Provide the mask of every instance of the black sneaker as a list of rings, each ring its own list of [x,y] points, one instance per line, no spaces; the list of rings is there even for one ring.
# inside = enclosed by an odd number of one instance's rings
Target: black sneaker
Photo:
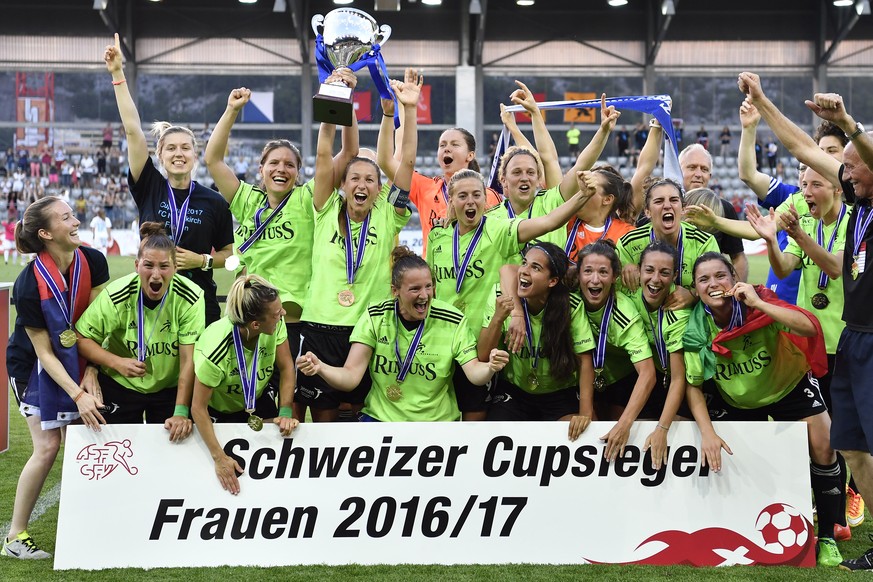
[[[873,548],[868,550],[858,558],[844,560],[840,563],[839,568],[845,570],[853,572],[856,571],[873,571]]]

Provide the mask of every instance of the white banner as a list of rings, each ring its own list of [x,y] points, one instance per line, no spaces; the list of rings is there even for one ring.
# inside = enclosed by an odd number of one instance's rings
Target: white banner
[[[567,422],[529,422],[525,423],[439,423],[303,424],[291,438],[282,439],[273,425],[256,434],[245,425],[215,425],[217,438],[244,469],[238,497],[221,490],[209,452],[196,433],[181,444],[170,444],[162,426],[114,425],[94,434],[81,426],[69,426],[66,439],[55,568],[174,567],[237,565],[268,566],[315,564],[625,563],[718,565],[741,564],[815,565],[806,430],[804,423],[716,423],[717,430],[733,450],[718,474],[700,466],[699,434],[693,422],[674,423],[669,435],[670,461],[656,472],[641,448],[654,423],[635,423],[624,456],[610,464],[603,459],[604,445],[599,440],[613,423],[594,423],[576,443],[566,440]]]

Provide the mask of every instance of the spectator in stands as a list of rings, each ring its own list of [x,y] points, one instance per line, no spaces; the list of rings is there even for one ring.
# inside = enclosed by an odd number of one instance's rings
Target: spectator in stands
[[[704,149],[708,150],[709,140],[708,133],[703,124],[701,124],[700,128],[697,132],[696,137],[697,143],[701,145]]]
[[[87,152],[82,158],[80,162],[81,178],[82,184],[84,188],[90,188],[94,186],[94,178],[97,173],[96,163],[91,153]]]
[[[112,224],[109,218],[107,218],[106,213],[103,207],[99,207],[95,215],[91,220],[89,225],[91,229],[93,238],[93,242],[92,246],[106,256],[108,248],[112,242]]]
[[[101,177],[106,175],[107,166],[106,151],[101,148],[96,151],[96,174]]]
[[[772,137],[768,142],[766,146],[766,156],[769,170],[771,175],[775,176],[775,173],[778,155],[778,146],[775,141]]]
[[[41,176],[49,176],[49,169],[52,164],[52,156],[50,148],[44,147],[42,153],[40,160],[41,160]]]
[[[113,138],[114,130],[111,123],[107,123],[102,132],[102,148],[107,149],[111,148],[113,144]]]
[[[35,148],[30,150],[29,158],[30,166],[30,178],[39,178],[41,170],[41,157]]]
[[[121,151],[117,148],[111,148],[108,159],[108,175],[115,177],[121,175]]]
[[[630,141],[630,137],[626,126],[621,126],[617,131],[615,136],[617,156],[624,157],[629,155]],[[625,164],[621,164],[620,167],[624,165]]]
[[[581,131],[575,127],[575,123],[571,122],[569,130],[566,133],[569,155],[575,159],[579,153],[579,144],[581,135]]]
[[[732,139],[731,129],[726,125],[722,129],[720,136],[720,150],[719,154],[721,157],[726,158],[730,155],[730,147]]]
[[[75,201],[74,208],[76,215],[77,219],[83,224],[86,220],[88,204],[84,197],[84,194],[80,194]]]
[[[168,228],[177,247],[176,262],[180,273],[192,280],[204,290],[207,323],[216,321],[220,314],[212,268],[224,266],[225,258],[231,254],[233,241],[232,220],[227,203],[219,194],[193,181],[192,174],[197,163],[196,142],[190,129],[163,122],[155,124],[153,131],[157,138],[156,155],[167,174],[166,179],[152,162],[138,112],[125,80],[119,38],[116,33],[114,45],[106,46],[104,60],[113,80],[116,100],[129,143],[129,166],[128,183],[138,207],[141,221],[160,221]]]
[[[247,178],[248,166],[249,168],[248,162],[244,156],[239,155],[234,163],[234,172],[236,177],[239,182],[246,182]]]

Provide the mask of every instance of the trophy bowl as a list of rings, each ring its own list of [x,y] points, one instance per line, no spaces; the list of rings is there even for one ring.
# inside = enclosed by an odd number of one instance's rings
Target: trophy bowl
[[[367,56],[373,49],[374,45],[384,43],[390,37],[391,27],[387,25],[380,26],[369,14],[355,8],[340,8],[331,11],[325,15],[314,15],[311,22],[314,32],[321,35],[323,39],[323,53],[334,69],[342,67],[350,67]],[[348,126],[352,124],[354,114],[353,109],[352,90],[343,83],[322,83],[318,93],[313,98],[313,114],[316,121]]]

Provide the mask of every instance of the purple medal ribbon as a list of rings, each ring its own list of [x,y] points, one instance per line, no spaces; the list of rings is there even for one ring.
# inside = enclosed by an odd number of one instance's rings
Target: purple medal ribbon
[[[151,339],[155,330],[158,326],[158,320],[163,309],[166,299],[169,294],[169,287],[167,291],[163,296],[160,303],[155,317],[155,321],[151,331],[146,340],[144,329],[145,325],[144,308],[144,292],[141,288],[137,303],[137,359],[141,362],[145,362],[147,354],[147,346]]]
[[[80,263],[79,251],[74,252],[71,275],[71,288],[67,298],[68,303],[64,301],[64,296],[49,273],[48,269],[38,256],[35,260],[36,267],[45,281],[59,307],[63,317],[69,329],[72,329],[72,317],[78,292],[80,272],[81,268]]]
[[[605,307],[604,312],[600,326],[596,349],[593,355],[593,363],[595,370],[603,370],[605,360],[608,329],[611,319],[614,306],[614,297],[611,293],[607,300]]]
[[[676,277],[674,281],[677,285],[682,286],[682,269],[684,257],[684,246],[683,242],[684,234],[684,228],[680,225],[677,248],[678,256],[678,268]],[[656,239],[654,228],[650,229],[650,242],[654,242]]]
[[[726,331],[730,331],[744,325],[744,314],[741,302],[734,297],[731,297],[732,303],[732,307],[731,316]],[[711,311],[708,306],[704,306],[705,311],[714,319]]]
[[[845,204],[842,204],[840,212],[837,219],[826,249],[828,253],[831,253],[842,221],[846,214],[847,210]],[[819,220],[816,235],[816,241],[818,245],[824,247],[824,230],[823,221]],[[818,288],[823,290],[827,287],[829,279],[826,273],[822,270],[819,277]]]
[[[655,348],[660,362],[665,373],[669,373],[669,366],[668,355],[663,333],[663,325],[664,313],[663,306],[659,306],[657,312],[658,321],[656,326],[652,319],[652,313],[647,310],[650,323],[652,327]]]
[[[568,236],[567,241],[565,245],[565,254],[569,256],[571,252],[575,247],[576,238],[578,231],[582,224],[582,220],[577,218],[574,223]]]
[[[172,234],[172,239],[175,245],[178,245],[183,233],[191,194],[195,186],[193,179],[190,183],[188,195],[180,208],[177,208],[174,192],[168,180],[168,201],[170,213],[170,223]]]
[[[448,193],[447,182],[444,177],[442,180],[441,189],[442,194],[445,202],[448,207],[449,202]]]
[[[347,274],[347,280],[350,285],[354,283],[355,276],[362,263],[366,245],[366,240],[370,218],[369,212],[362,223],[357,242],[357,247],[354,256],[352,248],[353,242],[351,228],[351,222],[347,211],[344,211],[344,215],[346,224],[345,241],[346,268]]]
[[[396,329],[394,346],[396,359],[399,368],[396,378],[398,383],[402,383],[405,379],[409,372],[416,352],[422,338],[426,320],[422,320],[419,324],[407,350],[405,358],[401,359],[399,347],[400,324],[399,321],[399,308],[398,301],[395,300],[394,308],[395,316],[395,325]]]
[[[459,244],[459,230],[458,223],[455,222],[453,233],[453,241],[452,252],[453,264],[456,274],[456,293],[460,293],[466,275],[466,271],[475,249],[480,241],[484,228],[486,217],[483,216],[479,224],[465,253],[462,264],[460,261]]]
[[[233,338],[239,372],[243,390],[245,411],[251,413],[255,412],[256,389],[260,336],[258,336],[258,341],[253,354],[251,370],[247,368],[242,342],[238,326],[233,326]]]
[[[865,210],[866,209],[859,204],[855,207],[856,215],[855,230],[853,234],[853,257],[856,262],[860,252],[860,247],[864,238],[865,233],[873,220],[873,210],[864,218]]]
[[[255,230],[249,238],[242,244],[238,248],[239,253],[243,255],[262,235],[271,221],[281,213],[281,211],[291,197],[290,192],[280,203],[272,213],[261,223],[264,212],[269,209],[269,202],[266,203],[264,207],[260,208],[256,213],[254,217]]]
[[[531,353],[532,362],[531,365],[533,372],[536,373],[539,356],[539,343],[534,346],[532,327],[527,300],[522,297],[521,301],[523,309],[527,340],[529,349]]]

